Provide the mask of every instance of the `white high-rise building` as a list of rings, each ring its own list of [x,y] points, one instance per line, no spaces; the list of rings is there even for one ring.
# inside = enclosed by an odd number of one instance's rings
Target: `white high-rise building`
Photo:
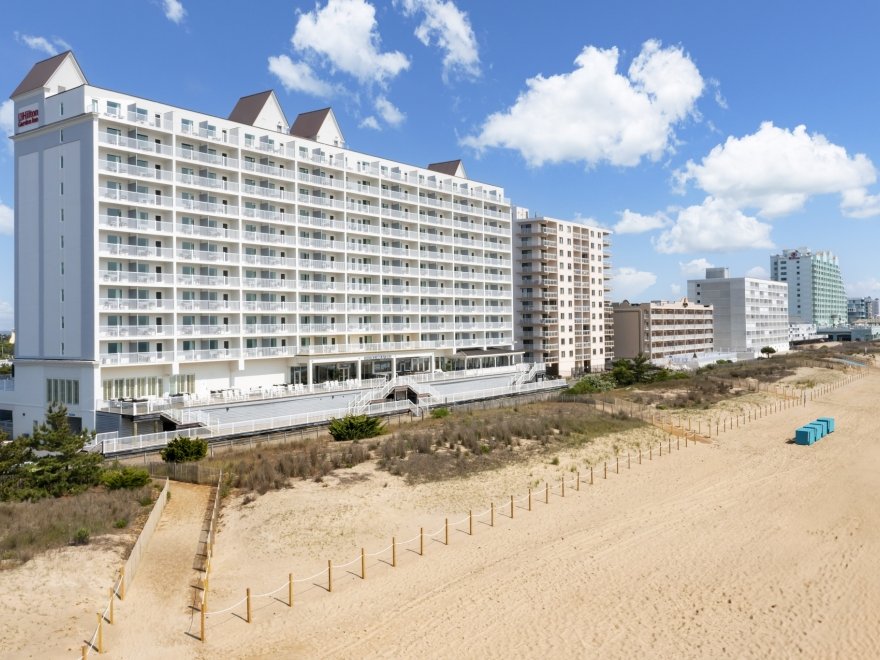
[[[844,324],[847,322],[847,301],[838,260],[833,253],[826,251],[812,252],[807,246],[796,249],[785,249],[778,255],[771,255],[771,280],[789,283],[789,315],[791,324],[813,324],[822,327]]]
[[[713,305],[714,351],[722,353],[738,353],[746,356],[759,357],[761,348],[768,346],[779,352],[789,351],[788,287],[787,283],[748,277],[730,278],[728,268],[708,268],[704,279],[688,281],[688,299],[699,305]]]
[[[610,308],[605,306],[610,274],[610,232],[606,229],[545,217],[528,217],[527,209],[515,209],[516,312],[516,336],[526,362],[546,363],[548,373],[565,377],[579,373],[602,372],[614,354],[606,326],[611,323]]]
[[[511,229],[511,205],[500,187],[468,179],[459,160],[419,167],[349,150],[330,108],[300,115],[291,127],[273,91],[243,97],[226,119],[90,85],[70,51],[37,63],[14,92],[16,311],[15,433],[27,432],[52,400],[63,402],[84,427],[95,428],[96,413],[106,401],[281,384],[310,384],[514,361]]]

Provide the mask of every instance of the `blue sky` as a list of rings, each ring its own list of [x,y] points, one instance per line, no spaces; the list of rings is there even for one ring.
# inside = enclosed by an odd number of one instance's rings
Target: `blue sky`
[[[418,165],[462,157],[470,177],[503,186],[515,203],[545,216],[599,223],[613,229],[614,298],[651,299],[683,296],[687,279],[708,264],[729,266],[734,275],[767,272],[770,254],[786,247],[808,246],[837,253],[849,295],[880,295],[880,269],[874,256],[880,242],[880,130],[880,89],[875,76],[880,67],[880,3],[848,0],[714,3],[703,0],[616,2],[467,2],[463,0],[352,0],[225,2],[186,0],[130,0],[126,3],[49,1],[9,4],[0,34],[0,86],[8,95],[35,62],[70,46],[92,84],[226,117],[239,96],[275,87],[290,121],[300,112],[332,105],[351,148]],[[12,243],[13,167],[10,148],[0,150],[0,328],[12,325]],[[12,107],[0,106],[1,129],[8,134]]]

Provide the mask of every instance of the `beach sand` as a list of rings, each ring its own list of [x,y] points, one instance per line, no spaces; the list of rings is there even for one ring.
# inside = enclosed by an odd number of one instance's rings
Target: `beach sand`
[[[186,588],[169,589],[165,603],[125,614],[155,636],[113,634],[108,658],[191,657],[195,658],[540,657],[562,652],[580,657],[655,658],[880,657],[880,506],[880,439],[874,429],[876,401],[880,401],[880,370],[872,369],[870,376],[834,390],[803,407],[784,409],[703,443],[667,447],[627,466],[610,462],[607,480],[600,465],[591,487],[586,462],[607,453],[602,445],[563,451],[467,479],[413,486],[366,463],[318,482],[297,480],[288,490],[269,493],[247,504],[235,496],[225,502],[210,580],[209,611],[233,609],[207,618],[207,642],[197,642],[198,618],[191,615]],[[35,620],[4,631],[3,641],[41,635],[60,635],[55,648],[73,648],[91,626],[58,631]],[[795,428],[820,416],[836,417],[837,431],[809,448],[789,443]],[[254,598],[250,625],[241,601],[248,586],[254,595],[278,589],[272,597]],[[481,513],[496,505],[494,528],[487,514],[475,519],[473,536],[468,534],[468,512]],[[31,585],[6,583],[22,594],[34,589],[41,564],[33,563]],[[510,494],[523,498],[532,486],[532,512],[519,500],[510,519]],[[297,582],[293,609],[287,606],[287,578],[292,571]],[[418,554],[419,527],[438,534],[425,539],[424,557]],[[327,559],[334,561],[332,594],[327,591]],[[397,567],[391,567],[390,537],[397,537]],[[360,548],[368,552],[366,580],[361,578]],[[456,524],[444,545],[445,518]],[[544,483],[554,486],[549,504],[544,503]],[[581,472],[580,490],[575,490],[573,469]],[[558,481],[569,478],[563,499]]]

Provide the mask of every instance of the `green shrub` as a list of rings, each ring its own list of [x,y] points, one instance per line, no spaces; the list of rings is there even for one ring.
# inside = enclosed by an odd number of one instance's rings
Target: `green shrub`
[[[564,394],[571,395],[578,395],[610,391],[618,385],[610,374],[604,373],[602,374],[590,374],[582,378],[571,387],[564,391]]]
[[[432,410],[431,415],[432,418],[437,419],[448,417],[450,413],[449,409],[444,407],[436,408],[436,409]]]
[[[148,493],[138,498],[138,503],[142,506],[150,506],[153,502],[153,497]],[[168,494],[170,495],[170,490]]]
[[[115,490],[123,488],[128,489],[133,489],[143,487],[151,480],[148,471],[140,468],[136,468],[128,466],[115,466],[114,468],[107,470],[102,474],[101,479],[102,484],[110,490]]]
[[[375,437],[385,433],[385,428],[380,419],[363,415],[346,415],[345,417],[332,419],[329,426],[329,432],[335,441],[354,440]]]
[[[161,450],[160,454],[163,462],[178,463],[197,461],[203,458],[207,455],[207,441],[202,439],[179,436],[170,441],[166,447]]]
[[[129,522],[127,518],[120,518],[114,522],[114,527],[118,529],[123,529],[128,526]]]
[[[79,527],[75,533],[73,539],[73,545],[87,545],[90,540],[90,532],[88,528],[84,527]]]

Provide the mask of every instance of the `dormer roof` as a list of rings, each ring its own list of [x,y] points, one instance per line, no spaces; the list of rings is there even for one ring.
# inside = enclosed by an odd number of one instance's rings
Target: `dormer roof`
[[[291,135],[335,146],[344,146],[345,141],[332,109],[328,107],[323,109],[302,113],[298,115],[290,131]]]
[[[66,66],[72,68],[74,76],[79,78],[79,84],[87,84],[87,80],[81,70],[72,51],[67,51],[36,63],[9,97],[13,99],[29,92],[49,86],[52,79],[59,70]]]
[[[236,122],[270,130],[279,130],[286,133],[288,126],[288,122],[273,90],[269,90],[240,98],[227,119]]]
[[[443,162],[428,164],[427,169],[443,174],[465,178],[468,178],[464,169],[462,160],[457,159]]]

